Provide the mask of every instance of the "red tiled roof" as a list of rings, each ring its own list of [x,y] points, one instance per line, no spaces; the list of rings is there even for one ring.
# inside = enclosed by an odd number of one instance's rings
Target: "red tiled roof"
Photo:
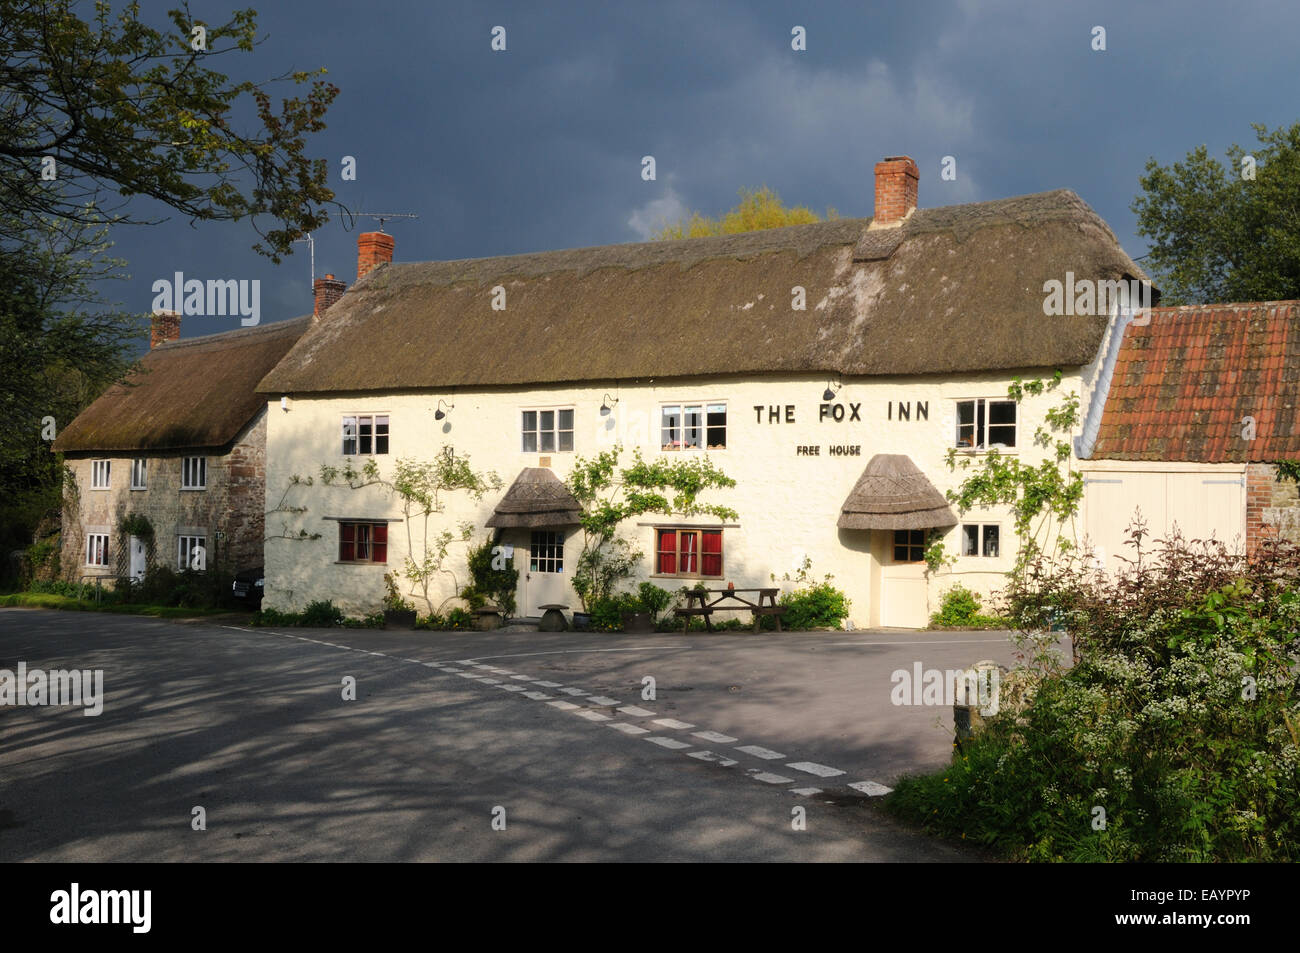
[[[1267,462],[1300,457],[1300,301],[1153,308],[1149,325],[1127,327],[1110,386],[1093,458],[1203,462]],[[1243,439],[1242,419],[1255,418],[1255,439]]]

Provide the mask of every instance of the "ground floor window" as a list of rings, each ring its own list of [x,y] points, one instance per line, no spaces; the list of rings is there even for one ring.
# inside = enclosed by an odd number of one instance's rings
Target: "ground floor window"
[[[542,573],[562,573],[564,557],[564,533],[555,531],[532,531],[530,543],[530,571]]]
[[[996,524],[962,524],[962,556],[973,556],[996,557],[999,555],[1000,527]]]
[[[206,570],[206,536],[182,535],[178,537],[178,569]]]
[[[924,560],[925,536],[925,530],[894,530],[893,557],[894,562],[919,562]]]
[[[108,567],[108,544],[109,538],[107,534],[88,534],[86,538],[86,566]]]
[[[380,563],[387,563],[387,523],[353,522],[339,522],[339,562]]]
[[[658,529],[656,533],[656,574],[661,575],[719,577],[723,575],[722,530]]]

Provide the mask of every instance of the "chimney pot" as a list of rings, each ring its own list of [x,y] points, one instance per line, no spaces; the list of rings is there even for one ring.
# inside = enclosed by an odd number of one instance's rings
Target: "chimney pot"
[[[358,235],[358,260],[357,277],[358,281],[380,264],[391,263],[395,244],[394,236],[381,232],[369,232]]]
[[[161,344],[179,340],[181,316],[179,312],[173,311],[158,310],[153,313],[151,321],[150,346],[151,350]]]
[[[342,281],[336,279],[332,273],[315,280],[313,290],[315,305],[313,315],[313,320],[318,319],[324,312],[341,298],[346,290],[346,284]]]
[[[871,228],[897,226],[917,208],[919,171],[915,162],[908,156],[886,157],[875,165],[875,210]]]

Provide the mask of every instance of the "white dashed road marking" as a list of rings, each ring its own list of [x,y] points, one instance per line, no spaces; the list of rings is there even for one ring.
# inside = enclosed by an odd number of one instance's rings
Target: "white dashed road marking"
[[[677,749],[690,748],[689,744],[671,738],[660,736],[656,736],[643,739],[666,748]]]
[[[820,777],[833,777],[845,774],[844,771],[827,766],[811,762],[796,762],[785,765],[790,768]]]
[[[795,788],[790,790],[791,794],[802,796],[811,796],[822,793],[822,789],[811,787],[805,787],[803,788]]]
[[[555,707],[561,710],[575,710],[581,707],[573,703],[561,700],[547,702],[550,706]]]
[[[601,696],[591,696],[586,700],[591,703],[602,706],[616,706],[620,704],[618,700]]]
[[[723,757],[709,750],[699,750],[701,751],[690,752],[687,756],[705,761],[717,763],[723,766],[732,766],[738,763],[734,760]]]
[[[793,783],[794,779],[766,772],[756,772],[751,775],[756,780],[770,784],[784,784]]]
[[[572,696],[585,696],[591,694],[583,690],[571,687],[561,688],[562,693]]]
[[[870,796],[881,796],[890,793],[893,789],[872,781],[852,782],[847,786]]]
[[[694,732],[692,736],[711,742],[721,744],[728,744],[736,742],[737,738],[713,731],[701,731],[699,732]]]
[[[785,755],[757,745],[738,746],[734,749],[765,760],[771,760],[784,759]]]
[[[650,734],[649,730],[644,728],[627,723],[612,723],[606,726],[630,735]]]
[[[574,714],[592,721],[607,721],[612,720],[609,716],[593,710],[587,710],[583,710],[575,711]]]
[[[618,708],[618,711],[629,716],[644,718],[653,716],[656,713],[636,706],[626,706]]]
[[[534,684],[538,685],[545,688],[556,688],[560,687],[562,683],[542,680],[534,680]]]
[[[523,693],[523,697],[535,700],[545,700],[553,697],[543,692],[535,691],[528,691]]]
[[[675,719],[668,718],[664,719],[657,719],[654,723],[663,727],[676,730],[686,730],[695,727],[693,724],[686,723]]]

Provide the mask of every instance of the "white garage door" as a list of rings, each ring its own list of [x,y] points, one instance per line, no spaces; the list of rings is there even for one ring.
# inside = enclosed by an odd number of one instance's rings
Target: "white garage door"
[[[1245,477],[1240,473],[1133,471],[1090,471],[1085,473],[1084,528],[1088,541],[1094,546],[1106,569],[1119,568],[1118,557],[1133,559],[1134,551],[1128,544],[1128,527],[1139,512],[1146,524],[1147,534],[1143,540],[1143,554],[1153,553],[1155,541],[1172,533],[1176,526],[1185,539],[1218,539],[1233,549],[1243,548],[1245,538]]]

